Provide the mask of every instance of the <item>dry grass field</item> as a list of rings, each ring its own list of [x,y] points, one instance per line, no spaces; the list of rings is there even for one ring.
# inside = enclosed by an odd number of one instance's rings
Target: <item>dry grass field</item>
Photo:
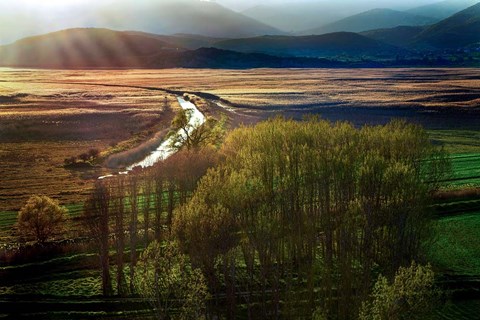
[[[234,112],[228,112],[235,124],[242,122],[251,123],[278,113],[298,119],[311,112],[332,120],[348,120],[358,125],[384,123],[397,116],[421,123],[431,129],[479,130],[480,126],[480,75],[476,69],[387,69],[292,70],[272,69],[242,70],[198,70],[184,69],[162,70],[101,70],[75,71],[0,69],[0,211],[17,210],[30,194],[45,193],[58,199],[65,204],[79,202],[88,191],[94,179],[104,171],[101,167],[88,170],[68,170],[63,167],[63,160],[95,148],[101,150],[103,159],[112,153],[132,148],[167,129],[178,105],[172,91],[210,94],[209,99],[214,100],[222,99],[222,103]]]
[[[104,159],[110,153],[134,147],[169,127],[175,111],[179,107],[174,96],[161,91],[144,90],[126,87],[111,87],[76,84],[70,84],[72,79],[87,76],[85,72],[61,72],[53,71],[1,70],[0,78],[0,211],[17,210],[31,194],[48,194],[67,204],[81,201],[90,188],[93,180],[103,172],[103,168],[95,167],[88,170],[68,170],[63,167],[65,158],[75,157],[92,149],[100,150]],[[117,73],[101,72],[102,76],[110,81],[120,82],[122,76]]]

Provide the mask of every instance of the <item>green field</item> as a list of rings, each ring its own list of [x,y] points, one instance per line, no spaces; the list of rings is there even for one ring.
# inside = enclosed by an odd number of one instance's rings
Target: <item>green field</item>
[[[434,144],[443,146],[448,153],[451,154],[452,170],[452,176],[445,182],[446,188],[459,189],[467,187],[480,187],[480,131],[468,130],[432,130],[427,132]]]
[[[433,143],[443,145],[448,152],[452,154],[467,153],[480,153],[480,131],[470,130],[432,130],[428,132],[433,142]]]
[[[471,320],[478,319],[477,315],[480,314],[480,300],[469,300],[465,301],[456,302],[455,304],[451,303],[447,304],[447,305],[442,311],[438,313],[437,320]]]
[[[430,252],[430,260],[435,266],[448,273],[463,275],[476,276],[480,275],[480,211],[474,213],[456,216],[441,218],[437,223],[437,238]]]
[[[468,187],[480,187],[480,153],[473,153],[469,154],[455,154],[451,156],[452,168],[452,176],[450,180],[446,182],[447,187],[451,188]]]
[[[428,259],[436,269],[438,274],[442,277],[441,281],[445,287],[451,289],[450,293],[455,299],[438,312],[438,320],[462,320],[477,319],[480,312],[480,301],[478,297],[480,270],[480,198],[477,192],[460,192],[456,197],[439,200],[434,207],[437,214],[438,219],[435,223],[435,240],[428,253]],[[444,186],[446,190],[468,190],[473,191],[480,186],[480,131],[445,130],[429,131],[429,133],[434,143],[443,145],[446,151],[451,154],[452,173],[450,179],[446,180]]]

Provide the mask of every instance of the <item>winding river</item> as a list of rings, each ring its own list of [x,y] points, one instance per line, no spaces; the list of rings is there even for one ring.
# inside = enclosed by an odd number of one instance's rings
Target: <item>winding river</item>
[[[145,168],[152,166],[159,161],[166,159],[177,151],[169,146],[173,144],[173,137],[167,139],[155,150],[150,153],[146,158],[127,167],[126,171],[118,173],[123,175],[127,174],[131,171],[136,167],[140,167]],[[194,129],[203,124],[206,120],[205,116],[200,112],[194,104],[189,101],[187,101],[182,97],[176,97],[182,109],[186,110],[190,113],[189,128],[189,135]],[[186,133],[180,130],[176,133],[184,138],[186,138]],[[115,175],[108,175],[97,178],[101,180],[114,176]]]

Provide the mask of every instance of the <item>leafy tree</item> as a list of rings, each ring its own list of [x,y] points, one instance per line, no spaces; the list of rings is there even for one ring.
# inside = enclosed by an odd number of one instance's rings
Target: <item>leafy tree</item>
[[[225,127],[225,119],[217,120],[211,117],[207,118],[203,124],[191,122],[193,110],[189,109],[181,109],[172,121],[172,130],[170,133],[170,137],[172,137],[171,147],[178,150],[184,148],[189,150],[211,145],[217,146],[223,139],[225,132],[224,125]]]
[[[139,293],[153,303],[157,319],[201,319],[204,317],[208,292],[204,277],[199,269],[194,269],[189,262],[187,256],[180,252],[175,242],[167,241],[162,244],[155,241],[143,252],[140,258],[139,263],[140,268],[135,277],[136,288]]]
[[[46,196],[41,196],[35,195],[30,198],[25,205],[19,212],[17,226],[19,233],[26,238],[34,238],[37,242],[42,243],[46,242],[50,238],[63,230],[63,225],[66,219],[67,210],[59,206],[58,202]]]
[[[222,260],[226,287],[228,304],[230,311],[229,318],[234,318],[233,309],[235,302],[235,289],[233,275],[235,267],[235,254],[230,252],[237,246],[239,240],[238,233],[239,228],[231,212],[218,201],[209,201],[209,195],[218,199],[223,190],[217,186],[222,182],[223,175],[221,171],[212,169],[210,174],[202,180],[194,195],[190,201],[176,210],[173,225],[173,231],[179,242],[180,247],[184,252],[188,253],[194,264],[200,266],[214,295],[215,303],[218,304],[218,282],[216,268],[219,264],[219,260]],[[212,188],[218,189],[212,192]]]
[[[419,256],[431,230],[428,212],[429,195],[443,174],[443,156],[432,147],[426,133],[420,127],[397,121],[387,125],[358,129],[346,123],[333,124],[315,119],[302,122],[277,118],[259,124],[254,127],[242,127],[230,133],[221,149],[225,159],[218,169],[209,171],[201,181],[198,189],[188,205],[179,210],[178,218],[185,219],[183,230],[192,230],[192,236],[178,233],[181,245],[210,247],[208,241],[222,234],[211,234],[191,244],[189,238],[195,236],[195,226],[202,222],[202,215],[233,216],[239,229],[238,234],[246,266],[260,281],[263,316],[277,315],[284,300],[283,313],[311,315],[317,307],[329,318],[349,319],[358,312],[361,302],[370,291],[372,269],[377,268],[387,275],[393,275],[398,268]],[[245,282],[250,287],[257,285],[253,277]],[[209,226],[212,233],[216,231],[215,221]],[[306,306],[300,311],[298,305]]]
[[[371,300],[363,303],[359,318],[362,320],[375,320],[428,319],[430,318],[440,296],[439,290],[435,288],[434,281],[434,273],[430,265],[426,266],[417,265],[414,261],[410,267],[401,267],[396,274],[392,283],[389,283],[386,277],[380,275],[375,285],[371,296]]]

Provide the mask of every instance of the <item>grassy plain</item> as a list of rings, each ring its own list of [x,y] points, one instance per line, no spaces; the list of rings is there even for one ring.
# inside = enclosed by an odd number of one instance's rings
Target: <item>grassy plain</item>
[[[434,141],[446,143],[447,149],[456,153],[479,151],[480,105],[480,77],[476,69],[415,69],[279,70],[269,69],[247,70],[117,70],[75,71],[0,69],[0,211],[17,210],[30,194],[45,193],[58,199],[63,203],[75,203],[80,201],[88,191],[94,178],[100,175],[101,169],[80,172],[63,168],[64,158],[76,156],[93,148],[101,149],[103,156],[132,148],[167,128],[178,105],[174,96],[161,89],[183,92],[198,92],[211,95],[210,100],[221,99],[235,125],[254,122],[279,113],[299,119],[307,114],[314,113],[332,121],[347,120],[357,125],[386,123],[392,118],[398,117],[423,124],[430,130]]]
[[[480,211],[467,214],[442,218],[438,222],[438,238],[431,250],[432,263],[441,268],[446,272],[453,273],[459,275],[480,276]]]
[[[1,70],[0,75],[0,211],[17,210],[31,194],[46,194],[58,199],[64,204],[81,202],[90,189],[93,180],[106,171],[100,167],[93,167],[89,170],[68,170],[63,167],[65,158],[77,157],[91,149],[100,149],[102,159],[107,158],[109,154],[130,149],[154,137],[157,133],[167,130],[175,112],[179,107],[174,96],[162,91],[139,89],[126,86],[107,87],[100,85],[74,83],[76,79],[98,73],[76,71],[72,72],[17,70]],[[119,82],[122,78],[121,72],[112,72],[105,71],[100,73],[111,81]]]

